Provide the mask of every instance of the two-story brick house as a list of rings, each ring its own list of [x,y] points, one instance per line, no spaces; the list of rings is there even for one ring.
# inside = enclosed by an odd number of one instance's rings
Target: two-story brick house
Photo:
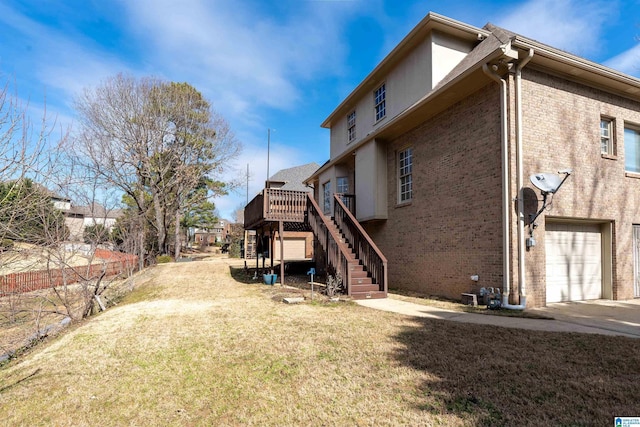
[[[503,301],[519,308],[541,306],[549,302],[602,298],[621,299],[640,297],[640,80],[489,24],[481,29],[430,12],[321,124],[330,130],[330,160],[306,181],[315,187],[315,198],[326,213],[333,211],[333,193],[355,193],[355,216],[388,260],[388,284],[393,287],[456,298],[481,287],[498,287],[504,292]],[[567,168],[574,171],[535,220],[535,229],[530,220],[542,206],[542,192],[529,181],[532,174],[554,173]]]

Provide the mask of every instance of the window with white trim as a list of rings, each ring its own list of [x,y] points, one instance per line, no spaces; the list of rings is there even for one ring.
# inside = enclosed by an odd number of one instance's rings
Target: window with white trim
[[[323,211],[326,215],[331,213],[331,181],[327,181],[327,182],[323,184]]]
[[[601,117],[600,128],[601,154],[609,156],[616,156],[615,143],[615,132],[614,123],[613,119],[605,117]]]
[[[375,90],[374,94],[375,116],[375,120],[376,122],[380,120],[385,117],[386,113],[386,91],[385,84],[382,84],[379,88]]]
[[[640,127],[629,127],[625,126],[624,133],[624,142],[625,172],[640,173]]]
[[[399,203],[404,203],[412,200],[412,148],[408,147],[398,152],[398,199]]]
[[[350,193],[349,192],[348,177],[338,177],[337,180],[337,193],[342,194]]]
[[[349,114],[348,113],[347,119],[348,141],[348,142],[352,142],[356,137],[356,114],[355,109],[354,111]]]

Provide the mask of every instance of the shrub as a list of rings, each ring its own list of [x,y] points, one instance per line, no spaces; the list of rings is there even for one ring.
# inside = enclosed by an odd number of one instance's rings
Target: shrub
[[[156,258],[156,262],[159,264],[172,262],[173,260],[171,256],[169,255],[158,255]]]
[[[241,253],[241,249],[239,241],[235,241],[230,244],[228,251],[229,255],[229,257],[234,258],[240,258]]]
[[[0,250],[9,250],[13,248],[14,246],[14,241],[10,239],[4,238],[1,240],[0,241]]]
[[[336,276],[330,275],[327,277],[327,281],[325,289],[325,292],[328,297],[334,297],[338,295],[343,289],[342,282],[342,278],[340,273],[336,273]]]

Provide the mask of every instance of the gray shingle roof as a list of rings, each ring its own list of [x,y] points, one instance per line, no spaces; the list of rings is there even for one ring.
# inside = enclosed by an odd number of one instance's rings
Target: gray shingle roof
[[[286,169],[281,170],[270,177],[269,181],[273,183],[285,183],[280,188],[287,190],[302,191],[310,191],[312,190],[304,185],[303,181],[310,177],[319,167],[318,163],[313,162],[307,164]]]

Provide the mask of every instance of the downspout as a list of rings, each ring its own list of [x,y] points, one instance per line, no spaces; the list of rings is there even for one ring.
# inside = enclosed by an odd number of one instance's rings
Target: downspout
[[[517,168],[518,208],[518,225],[517,229],[518,239],[518,277],[520,300],[520,305],[511,309],[525,309],[527,297],[526,292],[525,255],[525,237],[524,228],[525,224],[524,209],[523,159],[523,140],[522,107],[522,93],[521,74],[522,70],[534,56],[534,50],[530,48],[527,56],[516,65],[515,81],[516,115],[516,146]],[[508,306],[505,308],[512,308]]]
[[[510,247],[509,230],[510,220],[509,173],[509,166],[508,145],[509,141],[508,132],[507,101],[507,81],[501,77],[485,63],[482,68],[485,74],[494,80],[500,85],[501,111],[501,152],[502,174],[502,212],[503,244],[503,307],[507,303],[510,291]]]

